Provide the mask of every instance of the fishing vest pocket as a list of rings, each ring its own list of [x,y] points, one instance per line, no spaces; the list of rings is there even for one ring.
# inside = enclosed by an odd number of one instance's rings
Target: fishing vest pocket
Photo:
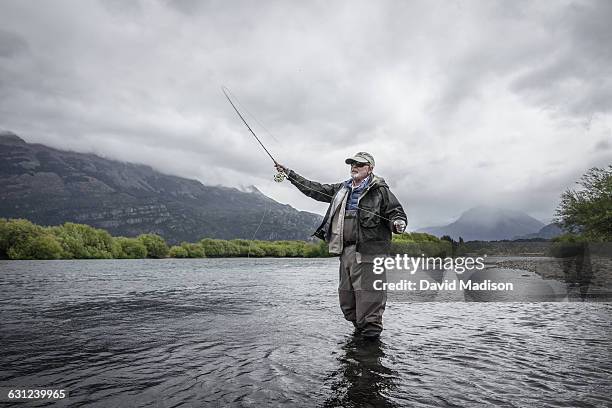
[[[360,225],[364,228],[373,228],[377,227],[380,223],[381,219],[379,215],[379,209],[375,208],[362,207],[360,211],[359,217],[359,221]]]

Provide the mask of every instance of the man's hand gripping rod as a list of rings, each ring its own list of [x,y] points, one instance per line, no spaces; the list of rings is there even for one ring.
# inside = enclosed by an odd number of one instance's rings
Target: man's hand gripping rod
[[[271,159],[278,171],[274,178],[275,182],[282,182],[285,178],[289,178],[285,171],[278,170],[284,167],[278,163],[251,128],[235,105],[228,94],[232,94],[230,90],[224,86],[221,87],[223,93],[233,108],[244,124],[253,136]],[[394,224],[396,223],[394,221],[375,213],[359,207],[356,207],[361,210],[372,214],[382,219],[390,222]],[[405,225],[403,225],[401,233],[409,233],[404,231]],[[303,185],[296,180],[292,180],[297,183]]]

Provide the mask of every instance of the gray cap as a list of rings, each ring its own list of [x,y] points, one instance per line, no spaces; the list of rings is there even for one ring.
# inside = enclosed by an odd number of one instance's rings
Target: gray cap
[[[345,162],[347,164],[352,164],[356,162],[361,163],[368,163],[372,165],[373,166],[375,166],[375,162],[373,156],[370,154],[366,152],[358,152],[353,156],[346,159]]]

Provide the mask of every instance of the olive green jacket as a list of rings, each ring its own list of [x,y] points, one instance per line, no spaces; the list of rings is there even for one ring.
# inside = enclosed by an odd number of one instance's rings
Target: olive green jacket
[[[401,205],[395,196],[390,190],[384,179],[373,174],[370,182],[359,198],[357,216],[358,220],[357,243],[357,252],[364,254],[385,254],[389,252],[393,228],[393,221],[402,220],[407,223],[407,217]],[[308,180],[289,169],[288,178],[302,193],[316,200],[331,203],[322,222],[313,235],[330,243],[330,253],[338,254],[342,252],[342,229],[347,197],[351,187],[351,181],[332,184],[323,184]]]

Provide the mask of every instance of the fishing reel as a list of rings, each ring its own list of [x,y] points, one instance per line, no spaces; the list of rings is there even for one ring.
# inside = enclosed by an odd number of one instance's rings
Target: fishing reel
[[[284,181],[287,177],[287,175],[283,172],[278,171],[274,176],[274,181],[279,183]]]

